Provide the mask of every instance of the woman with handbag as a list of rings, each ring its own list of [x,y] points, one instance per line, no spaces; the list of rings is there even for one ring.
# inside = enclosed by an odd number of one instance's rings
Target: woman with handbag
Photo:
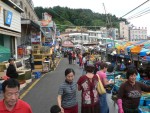
[[[81,76],[78,81],[77,84],[78,84],[78,88],[79,92],[81,89],[82,93],[81,98],[82,98],[81,109],[81,113],[99,113],[99,108],[98,93],[96,89],[98,81],[98,80],[97,76],[93,74],[95,66],[94,68],[94,65],[91,63],[93,62],[89,62],[86,67],[85,69],[87,73],[86,74],[86,75]]]
[[[113,84],[113,82],[109,82],[107,78],[106,73],[108,66],[108,64],[104,62],[103,61],[100,65],[101,70],[99,71],[97,71],[96,75],[97,73],[97,77],[98,75],[103,85],[104,88],[106,85]],[[99,96],[100,110],[101,110],[100,113],[109,113],[109,109],[106,98],[106,93],[102,94],[99,94]]]

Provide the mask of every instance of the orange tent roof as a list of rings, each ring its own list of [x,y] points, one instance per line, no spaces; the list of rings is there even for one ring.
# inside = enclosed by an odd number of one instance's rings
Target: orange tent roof
[[[142,47],[141,45],[136,45],[138,46],[134,46],[134,47],[130,49],[131,53],[137,54],[141,51]]]

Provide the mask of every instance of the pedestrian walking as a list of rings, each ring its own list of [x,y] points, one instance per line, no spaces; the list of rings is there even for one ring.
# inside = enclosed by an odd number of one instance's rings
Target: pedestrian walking
[[[54,50],[51,56],[52,61],[54,68],[55,66],[55,60],[56,54],[55,56]]]
[[[99,113],[99,108],[98,93],[96,89],[97,84],[98,82],[98,78],[97,76],[93,74],[94,68],[94,64],[93,64],[90,62],[89,62],[86,67],[85,70],[86,68],[86,75],[81,76],[78,81],[77,84],[78,84],[78,88],[79,92],[81,89],[82,93],[82,97],[81,95],[82,100],[81,107],[81,113]]]
[[[31,51],[29,59],[30,64],[31,68],[31,75],[34,69],[34,56],[32,55],[32,51]]]
[[[108,64],[104,62],[100,64],[100,71],[96,71],[98,72],[96,73],[99,77],[104,87],[104,89],[107,85],[112,84],[113,84],[113,82],[109,82],[106,75],[107,70],[108,66]],[[106,98],[106,93],[104,94],[99,94],[99,98],[100,108],[100,113],[109,113],[109,109]]]
[[[64,113],[78,113],[78,109],[77,94],[77,83],[73,81],[74,79],[75,73],[73,69],[69,68],[68,67],[65,71],[65,81],[60,85],[58,93],[58,99],[57,97],[58,104],[61,109],[61,112]]]
[[[69,51],[68,56],[69,64],[72,64],[73,57],[72,56],[72,51]]]
[[[83,68],[83,55],[82,57],[81,52],[78,56],[79,62],[79,67],[82,68]]]
[[[147,85],[143,83],[136,81],[137,72],[136,69],[132,68],[131,68],[127,70],[126,75],[127,81],[121,84],[121,85],[118,91],[118,98],[117,102],[118,106],[119,110],[118,108],[118,113],[139,113],[138,110],[138,108],[140,100],[142,93],[142,91],[146,92],[150,92],[150,86]]]
[[[77,63],[76,62],[76,53],[74,51],[72,55],[73,60],[73,64]]]
[[[7,80],[2,83],[2,87],[3,97],[4,97],[0,102],[0,113],[32,113],[32,111],[30,105],[24,101],[19,99],[19,93],[20,85],[18,81],[12,78],[11,78]]]

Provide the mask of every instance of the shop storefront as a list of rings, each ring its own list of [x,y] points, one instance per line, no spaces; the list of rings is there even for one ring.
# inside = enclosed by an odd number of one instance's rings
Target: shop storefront
[[[15,4],[11,1],[7,0],[3,0],[1,1],[0,2],[0,46],[1,50],[3,47],[3,51],[5,48],[7,51],[0,52],[0,60],[1,58],[0,62],[7,60],[11,57],[13,57],[17,58],[17,38],[20,38],[21,36],[21,18],[20,13],[21,13],[24,11]]]

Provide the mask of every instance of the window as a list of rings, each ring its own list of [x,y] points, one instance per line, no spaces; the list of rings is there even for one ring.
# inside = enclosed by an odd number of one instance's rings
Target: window
[[[30,11],[28,14],[30,20]]]
[[[25,10],[26,19],[27,17],[27,8],[25,7],[24,11]]]
[[[20,6],[23,10],[23,4],[21,0],[20,2]]]

